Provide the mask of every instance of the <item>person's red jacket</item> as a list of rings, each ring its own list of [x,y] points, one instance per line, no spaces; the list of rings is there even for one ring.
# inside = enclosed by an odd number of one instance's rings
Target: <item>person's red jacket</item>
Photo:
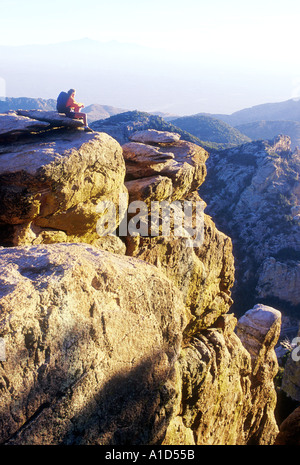
[[[77,112],[83,107],[83,105],[75,101],[75,100],[71,95],[67,101],[66,106],[66,107],[71,109]]]

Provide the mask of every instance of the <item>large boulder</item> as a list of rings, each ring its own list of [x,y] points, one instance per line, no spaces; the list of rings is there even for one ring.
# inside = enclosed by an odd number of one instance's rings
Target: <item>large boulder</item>
[[[190,142],[179,140],[176,134],[171,139],[168,132],[159,131],[155,131],[155,137],[153,137],[153,131],[146,131],[134,133],[130,138],[145,141],[148,143],[136,142],[129,142],[123,145],[123,153],[126,165],[126,181],[136,180],[129,187],[129,195],[131,190],[130,188],[140,184],[140,180],[146,178],[155,178],[159,176],[170,179],[173,187],[170,199],[171,201],[185,198],[199,187],[204,181],[206,173],[206,168],[205,163],[208,157],[208,153],[202,148]]]
[[[53,244],[0,250],[1,290],[0,336],[6,343],[6,361],[0,364],[1,409],[0,414],[0,432],[1,444],[151,444],[162,441],[173,409],[179,380],[175,365],[179,355],[186,316],[180,293],[172,283],[154,267],[140,260],[108,253],[84,244]]]
[[[147,144],[171,144],[179,141],[181,136],[179,134],[167,131],[160,131],[152,129],[147,129],[149,130],[138,131],[134,133],[130,136],[130,140],[136,142]]]
[[[246,312],[239,320],[237,328],[237,333],[251,355],[256,373],[262,365],[260,359],[261,353],[260,351],[263,346],[265,351],[274,348],[280,335],[281,323],[281,313],[276,309],[262,304],[258,304]]]
[[[58,242],[85,242],[92,243],[98,240],[96,225],[103,212],[97,209],[98,203],[107,200],[118,203],[120,193],[128,192],[124,186],[125,166],[120,145],[107,134],[89,133],[79,130],[53,130],[42,135],[29,135],[26,139],[0,145],[0,204],[0,227],[2,234],[2,244],[19,245]]]

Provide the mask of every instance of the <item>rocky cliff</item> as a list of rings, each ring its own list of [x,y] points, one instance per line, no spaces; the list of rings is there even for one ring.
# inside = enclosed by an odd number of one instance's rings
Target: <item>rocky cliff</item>
[[[208,174],[206,181],[200,188],[200,192],[207,204],[207,210],[214,218],[220,228],[232,237],[236,262],[236,286],[233,293],[236,304],[235,310],[243,308],[246,302],[256,303],[261,302],[275,306],[286,314],[297,317],[300,309],[300,276],[299,272],[300,244],[299,234],[300,220],[300,192],[299,188],[300,160],[299,150],[292,151],[290,140],[287,136],[280,136],[271,141],[261,141],[245,144],[239,147],[212,154],[207,164]]]
[[[102,133],[85,134],[80,128],[61,127],[67,122],[41,114],[39,120],[51,126],[17,131],[3,131],[0,149],[1,205],[1,263],[0,338],[5,344],[5,355],[0,363],[0,385],[1,393],[0,430],[1,444],[197,444],[273,444],[278,432],[274,412],[276,397],[273,380],[278,369],[274,349],[280,331],[281,315],[274,309],[261,305],[250,310],[239,321],[230,311],[232,304],[231,292],[235,271],[231,239],[217,229],[212,219],[204,213],[205,205],[197,192],[205,177],[208,154],[204,149],[173,134],[150,130],[134,133],[122,148],[112,137]],[[27,116],[11,115],[20,124],[37,124],[33,114]]]

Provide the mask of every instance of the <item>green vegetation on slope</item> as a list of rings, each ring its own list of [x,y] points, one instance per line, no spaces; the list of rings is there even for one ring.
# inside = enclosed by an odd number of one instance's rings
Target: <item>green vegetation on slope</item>
[[[181,117],[172,121],[172,124],[192,134],[199,139],[212,143],[217,144],[219,149],[224,148],[228,148],[239,145],[250,141],[250,138],[235,128],[224,122],[215,118],[209,116],[199,115],[192,115],[194,116]]]

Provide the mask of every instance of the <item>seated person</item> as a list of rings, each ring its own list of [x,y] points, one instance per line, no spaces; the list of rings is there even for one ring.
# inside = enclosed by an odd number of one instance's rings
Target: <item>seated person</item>
[[[75,89],[71,89],[67,92],[68,96],[67,101],[66,100],[64,111],[65,115],[70,118],[77,119],[82,119],[84,123],[85,129],[87,131],[92,131],[88,126],[87,120],[87,116],[85,113],[81,113],[80,110],[85,106],[81,103],[79,103],[75,101]]]

